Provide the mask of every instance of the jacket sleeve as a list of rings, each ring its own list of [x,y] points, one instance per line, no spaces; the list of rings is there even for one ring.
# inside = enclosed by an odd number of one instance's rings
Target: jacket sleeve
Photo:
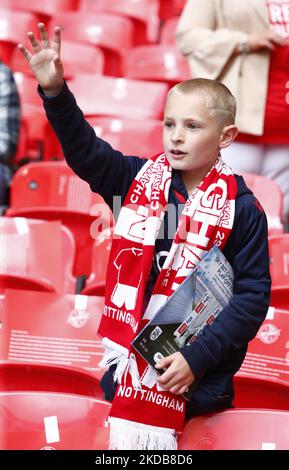
[[[213,367],[228,359],[231,351],[244,347],[249,341],[253,339],[266,316],[270,299],[270,290],[271,282],[269,268],[268,241],[266,215],[253,205],[242,209],[238,223],[238,227],[234,252],[231,262],[234,272],[233,295],[227,307],[222,311],[211,325],[206,325],[191,345],[183,347],[180,351],[188,362],[196,378],[205,373],[208,368]]]
[[[226,65],[229,61],[236,46],[244,37],[244,32],[240,30],[232,30],[222,27],[218,27],[218,20],[216,10],[216,2],[213,0],[188,0],[179,21],[176,33],[176,40],[178,47],[182,53],[189,61],[192,70],[193,76],[213,79],[217,79]]]
[[[67,163],[78,176],[89,184],[92,191],[100,194],[112,209],[113,196],[120,196],[124,198],[134,178],[146,160],[131,156],[132,157],[125,156],[120,152],[113,149],[109,143],[98,137],[96,135],[94,130],[85,119],[81,110],[77,105],[74,97],[65,83],[61,92],[58,96],[51,98],[46,98],[40,86],[38,89],[39,93],[43,100],[47,117],[54,130],[63,150],[64,155]]]

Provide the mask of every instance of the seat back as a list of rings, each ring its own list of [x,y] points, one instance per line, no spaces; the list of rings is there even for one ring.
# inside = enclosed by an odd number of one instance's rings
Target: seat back
[[[142,46],[132,49],[127,53],[124,64],[124,76],[135,79],[154,80],[165,82],[172,86],[181,81],[191,78],[189,67],[187,62],[180,52],[176,48],[175,46],[159,45],[153,45],[149,46]]]
[[[76,254],[74,266],[74,276],[90,274],[90,260],[93,241],[91,234],[91,226],[97,220],[102,222],[99,226],[100,231],[113,225],[113,217],[109,208],[100,195],[91,192],[88,184],[75,175],[63,160],[62,162],[35,162],[22,167],[17,171],[13,178],[11,188],[11,202],[10,207],[6,214],[10,217],[19,216],[49,220],[60,220],[73,234],[76,245]]]
[[[119,76],[122,72],[122,57],[132,45],[133,41],[133,26],[131,21],[127,18],[115,14],[99,12],[97,13],[79,11],[75,12],[58,13],[54,15],[49,26],[50,34],[54,31],[54,26],[60,26],[62,30],[62,35],[65,40],[71,40],[89,43],[99,47],[103,50],[105,57],[104,73],[115,76]]]
[[[134,28],[133,39],[133,45],[143,44],[150,42],[156,42],[157,40],[159,24],[159,18],[158,14],[159,0],[137,0],[139,1],[131,0],[82,0],[81,2],[80,9],[84,11],[91,12],[105,11],[115,13],[130,18],[133,23]]]
[[[1,290],[8,288],[12,288],[62,292],[67,288],[72,290],[74,285],[72,274],[72,265],[74,260],[75,246],[71,235],[68,230],[62,227],[59,221],[51,222],[35,220],[29,220],[22,217],[11,218],[0,217],[0,282]]]
[[[28,12],[18,11],[14,11],[11,9],[5,9],[5,5],[1,1],[0,12],[0,59],[8,65],[10,65],[11,56],[12,52],[17,46],[20,42],[24,40],[28,31],[36,32],[37,28],[37,18],[32,14]]]
[[[83,295],[100,295],[104,297],[105,293],[106,275],[108,262],[110,254],[112,241],[112,230],[108,229],[96,237],[93,248],[92,261],[91,274],[89,278],[87,279],[84,290],[82,292]]]
[[[38,392],[1,392],[0,397],[0,413],[1,417],[0,442],[3,450],[93,450],[108,449],[109,429],[106,423],[111,404],[100,399],[67,394]]]
[[[194,418],[187,423],[181,436],[178,442],[178,449],[181,450],[289,450],[289,412],[283,411],[256,409],[236,409]]]
[[[104,371],[98,366],[103,356],[103,348],[97,333],[102,314],[104,303],[104,297],[89,297],[82,295],[58,294],[7,289],[1,301],[0,319],[2,326],[0,333],[0,359],[9,380],[8,384],[4,385],[6,390],[29,390],[34,390],[63,391],[67,393],[79,393],[92,396],[100,393],[98,383]],[[45,371],[52,377],[53,373],[55,367],[55,376],[49,385],[48,377],[45,379]],[[21,373],[18,377],[12,366],[21,365]],[[77,372],[82,372],[84,377],[79,376],[81,383],[77,385]],[[26,369],[28,364],[35,366],[33,370]],[[37,366],[44,366],[45,370],[39,370]],[[39,376],[38,384],[34,383]],[[68,373],[64,376],[66,368]]]
[[[93,77],[88,75],[80,74],[70,81],[70,87],[72,91],[78,99],[79,106],[86,116],[100,116],[123,117],[134,119],[162,119],[165,101],[168,88],[167,84],[121,78],[116,78],[104,76],[99,76]],[[90,91],[89,95],[87,92],[88,88]]]
[[[255,338],[249,344],[245,359],[240,369],[235,377],[236,391],[236,397],[235,402],[238,407],[257,407],[284,409],[289,410],[289,402],[288,398],[289,388],[289,376],[288,372],[289,356],[289,344],[288,340],[289,322],[289,310],[281,310],[270,306],[265,320],[259,329]]]
[[[241,173],[244,179],[246,184],[252,191],[263,207],[267,217],[268,223],[269,235],[279,234],[284,232],[284,228],[282,224],[283,195],[280,189],[276,183],[270,179],[263,176],[253,174],[245,173]]]
[[[164,22],[161,29],[160,38],[160,44],[177,46],[176,45],[176,40],[175,36],[179,19],[178,17],[174,17],[169,19]]]

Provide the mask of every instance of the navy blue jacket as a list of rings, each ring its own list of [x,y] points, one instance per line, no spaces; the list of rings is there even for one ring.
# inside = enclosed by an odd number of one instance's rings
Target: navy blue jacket
[[[242,177],[236,175],[238,189],[234,222],[231,234],[223,252],[233,268],[235,277],[233,289],[233,296],[229,304],[211,325],[206,325],[193,343],[183,348],[181,352],[189,364],[196,378],[200,378],[200,382],[194,393],[193,399],[187,405],[187,416],[213,411],[231,406],[234,393],[233,388],[233,377],[240,367],[245,356],[248,342],[253,339],[266,315],[269,304],[271,283],[269,269],[267,222],[265,214],[252,193],[247,187]],[[134,178],[146,161],[135,156],[125,156],[120,152],[115,150],[106,142],[96,136],[94,130],[86,121],[73,96],[65,83],[63,90],[56,98],[45,98],[39,88],[40,94],[43,98],[47,116],[62,146],[67,163],[79,177],[89,183],[91,190],[100,194],[112,209],[113,196],[119,195],[123,201]],[[180,204],[176,191],[187,200],[188,196],[180,171],[173,170],[172,182],[169,195],[169,203]],[[165,238],[156,240],[155,254],[169,251],[172,241],[168,235],[167,216],[164,225]],[[106,398],[112,399],[115,388],[109,372],[102,381]],[[158,264],[154,261],[146,292],[151,289],[162,264],[161,259]]]

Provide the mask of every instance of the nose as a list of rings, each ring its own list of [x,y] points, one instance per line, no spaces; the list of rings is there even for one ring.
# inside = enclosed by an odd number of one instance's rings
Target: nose
[[[180,126],[176,126],[171,135],[171,139],[172,143],[176,144],[177,143],[183,143],[184,141],[184,136],[182,128]]]

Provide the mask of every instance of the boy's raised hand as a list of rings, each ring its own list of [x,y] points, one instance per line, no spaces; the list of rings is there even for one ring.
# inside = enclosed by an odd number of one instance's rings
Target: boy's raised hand
[[[169,390],[170,392],[178,395],[184,393],[193,382],[194,382],[195,378],[191,369],[184,357],[179,351],[162,359],[154,366],[158,369],[168,369],[158,378],[157,382],[166,390]]]
[[[23,44],[19,44],[18,47],[28,62],[39,84],[43,89],[46,95],[56,95],[61,91],[63,84],[63,65],[60,58],[61,37],[60,28],[55,26],[54,33],[54,37],[52,45],[51,45],[45,25],[42,23],[38,23],[38,25],[40,36],[40,42],[38,42],[32,32],[28,32],[27,35],[33,48],[33,55]]]

